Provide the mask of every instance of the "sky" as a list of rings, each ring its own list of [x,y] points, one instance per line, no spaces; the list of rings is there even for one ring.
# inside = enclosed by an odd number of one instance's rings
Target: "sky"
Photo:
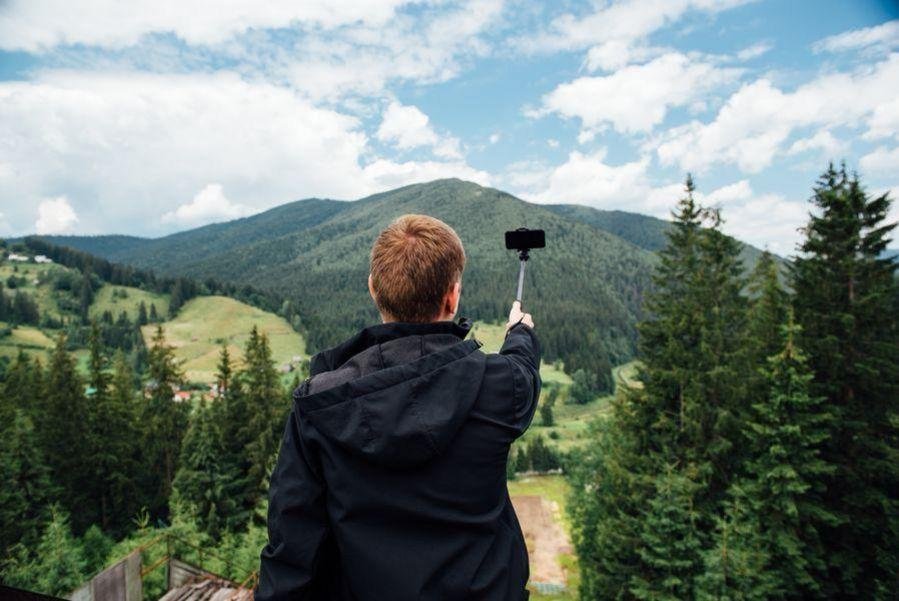
[[[38,234],[126,234],[151,237],[252,214],[303,197],[351,199],[412,183],[452,176],[495,187],[536,203],[573,203],[667,217],[682,192],[685,173],[693,173],[701,202],[721,209],[727,233],[782,255],[792,254],[808,215],[814,181],[832,159],[858,172],[869,193],[899,198],[899,2],[888,0],[598,0],[592,2],[501,0],[327,0],[281,1],[229,0],[213,4],[200,0],[0,0],[0,236]],[[899,218],[899,200],[890,218]]]

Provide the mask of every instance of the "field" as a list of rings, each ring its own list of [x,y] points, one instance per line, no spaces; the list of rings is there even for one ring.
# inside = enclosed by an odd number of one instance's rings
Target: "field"
[[[54,341],[39,329],[31,326],[19,326],[11,330],[11,335],[0,337],[0,355],[12,359],[17,356],[20,350],[24,351],[30,355],[39,357],[46,364],[48,352],[54,345]],[[10,326],[4,322],[0,322],[0,330],[5,330]]]
[[[557,475],[524,476],[508,483],[508,489],[520,521],[528,549],[530,560],[531,582],[529,586],[532,599],[564,601],[577,599],[578,573],[577,561],[570,543],[571,532],[565,508],[568,485],[563,476]],[[537,587],[565,584],[565,592],[539,594]]]
[[[220,296],[208,296],[193,299],[184,305],[174,319],[162,324],[167,342],[174,347],[177,358],[182,361],[187,379],[192,382],[213,382],[221,346],[226,342],[236,365],[240,365],[240,360],[251,329],[255,325],[268,336],[276,366],[282,366],[297,356],[306,358],[305,343],[301,335],[294,331],[287,321],[273,314],[229,298]],[[146,343],[150,345],[157,326],[149,325],[141,328]]]
[[[99,317],[107,310],[111,312],[113,318],[117,318],[121,312],[125,311],[131,321],[136,321],[140,303],[143,301],[149,313],[151,304],[155,305],[158,314],[162,319],[168,316],[169,301],[167,295],[158,294],[131,287],[117,286],[107,284],[97,291],[89,312],[91,317]]]

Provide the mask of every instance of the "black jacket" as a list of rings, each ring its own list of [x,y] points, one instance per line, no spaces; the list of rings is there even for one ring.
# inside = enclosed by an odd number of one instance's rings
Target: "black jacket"
[[[312,357],[311,377],[295,391],[269,493],[268,543],[262,551],[257,601],[298,599],[333,600],[450,600],[465,599],[516,600],[527,598],[528,560],[525,542],[506,487],[506,467],[511,443],[525,431],[532,420],[540,389],[538,340],[530,327],[518,323],[510,329],[499,354],[484,355],[477,340],[465,340],[471,323],[466,319],[425,324],[389,323],[368,327],[342,344]]]

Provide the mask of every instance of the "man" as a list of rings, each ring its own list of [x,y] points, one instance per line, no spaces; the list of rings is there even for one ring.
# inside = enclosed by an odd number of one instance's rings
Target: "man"
[[[384,323],[363,329],[352,338],[313,357],[310,377],[296,391],[270,487],[269,542],[262,551],[257,601],[297,599],[346,600],[527,600],[528,559],[525,542],[506,487],[506,466],[511,444],[531,423],[541,386],[539,367],[540,349],[531,316],[514,303],[500,354],[484,355],[477,340],[465,340],[471,324],[466,318],[453,322],[459,304],[465,256],[460,239],[446,223],[424,215],[403,215],[378,235],[371,252],[369,290]]]

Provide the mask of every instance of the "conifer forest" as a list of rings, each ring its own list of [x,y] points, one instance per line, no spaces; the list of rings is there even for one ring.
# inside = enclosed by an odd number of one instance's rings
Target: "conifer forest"
[[[507,462],[510,484],[526,473],[560,473],[566,482],[565,519],[570,527],[578,577],[570,594],[584,600],[895,599],[899,585],[899,291],[896,258],[886,251],[896,238],[889,194],[874,195],[846,165],[829,165],[811,187],[800,247],[784,258],[765,251],[748,263],[742,244],[721,232],[727,211],[703,205],[689,175],[647,270],[645,291],[634,292],[634,351],[627,350],[625,333],[596,332],[596,340],[618,340],[621,347],[591,359],[557,333],[539,405],[527,437],[514,445]],[[200,297],[227,297],[276,316],[308,339],[331,340],[304,316],[302,295],[184,276],[166,278],[39,239],[4,242],[4,250],[50,257],[54,262],[37,288],[9,261],[0,292],[0,338],[51,332],[47,347],[22,345],[0,363],[0,583],[64,597],[109,564],[165,532],[188,554],[202,548],[205,568],[241,583],[254,573],[264,544],[268,483],[295,387],[308,375],[308,360],[281,369],[274,338],[248,320],[238,346],[223,341],[207,353],[211,382],[193,383],[171,337],[182,309]],[[584,412],[597,408],[576,444],[563,444],[556,432],[568,412]],[[151,573],[143,586],[147,600],[164,593],[162,576]],[[634,362],[634,376],[613,381],[611,365]],[[100,299],[105,286],[131,291]],[[591,323],[568,322],[565,330],[590,330]]]

